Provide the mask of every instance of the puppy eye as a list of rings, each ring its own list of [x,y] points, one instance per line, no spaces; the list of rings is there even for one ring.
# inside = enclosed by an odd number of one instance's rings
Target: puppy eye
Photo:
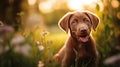
[[[76,22],[78,22],[78,20],[76,19],[73,20]]]
[[[79,20],[75,19],[74,18],[73,23],[77,23],[78,21]]]
[[[86,22],[90,22],[90,20],[86,18],[84,18],[83,21]]]
[[[78,23],[78,20],[77,19],[73,19],[71,23],[71,24],[75,25],[74,24]]]

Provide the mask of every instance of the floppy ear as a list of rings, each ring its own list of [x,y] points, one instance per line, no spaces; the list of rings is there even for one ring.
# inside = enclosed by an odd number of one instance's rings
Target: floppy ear
[[[69,27],[69,21],[72,14],[72,12],[70,12],[66,14],[59,20],[58,24],[64,31],[68,33]]]
[[[96,28],[100,20],[99,20],[98,16],[97,16],[94,14],[90,12],[86,11],[85,13],[89,18],[92,24],[94,31],[96,31]]]

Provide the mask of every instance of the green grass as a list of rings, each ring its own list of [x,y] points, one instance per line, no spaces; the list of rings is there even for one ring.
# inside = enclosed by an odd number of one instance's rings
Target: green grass
[[[48,30],[49,34],[44,36],[43,39],[44,41],[43,46],[46,48],[44,50],[41,58],[43,62],[45,65],[45,67],[60,67],[59,63],[57,63],[54,59],[53,61],[53,56],[57,53],[64,44],[68,36],[67,34],[58,28],[59,27],[53,26],[55,27],[49,27],[49,28]]]

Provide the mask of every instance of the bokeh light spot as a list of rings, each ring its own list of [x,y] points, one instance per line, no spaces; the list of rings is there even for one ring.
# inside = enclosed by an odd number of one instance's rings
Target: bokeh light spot
[[[28,0],[28,4],[30,5],[34,5],[36,2],[36,0]]]
[[[96,3],[98,1],[96,0],[68,0],[68,7],[73,10],[84,9],[82,8],[86,5],[89,5],[93,3]]]
[[[118,8],[119,6],[119,1],[115,0],[112,0],[111,3],[112,7],[114,8]]]
[[[49,0],[39,3],[38,7],[40,8],[38,9],[44,13],[48,13],[53,11],[53,5],[55,1],[56,0]]]

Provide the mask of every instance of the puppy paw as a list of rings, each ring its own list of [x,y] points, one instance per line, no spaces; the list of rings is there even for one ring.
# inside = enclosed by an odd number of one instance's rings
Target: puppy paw
[[[62,60],[60,56],[58,55],[60,54],[55,54],[53,58],[55,58],[53,59],[59,62],[63,61]]]

